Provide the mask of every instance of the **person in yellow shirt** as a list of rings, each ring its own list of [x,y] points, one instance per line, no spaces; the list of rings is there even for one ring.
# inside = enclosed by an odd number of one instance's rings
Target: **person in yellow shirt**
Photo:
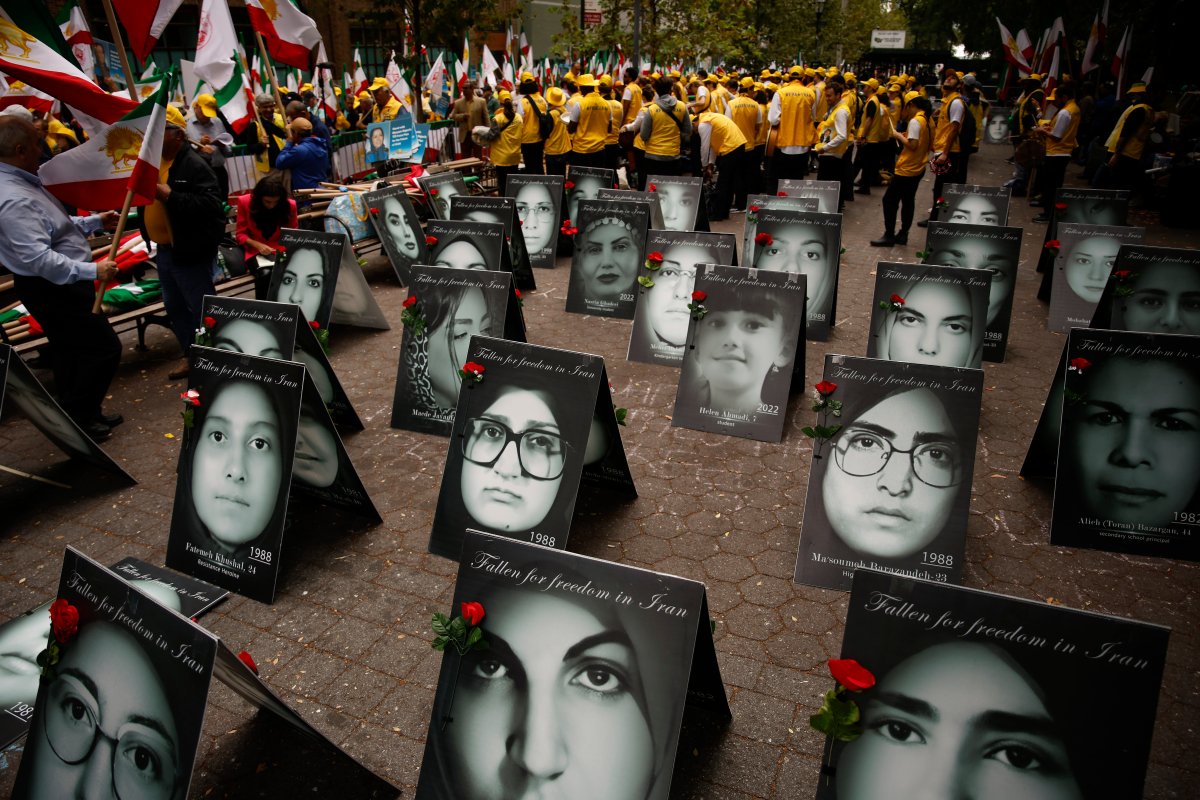
[[[933,149],[935,178],[932,195],[933,203],[928,218],[918,223],[918,227],[927,227],[929,221],[936,221],[938,217],[937,200],[942,196],[945,183],[965,183],[965,175],[962,171],[963,156],[959,142],[959,134],[964,116],[968,111],[966,99],[959,94],[960,80],[954,70],[947,69],[942,84],[942,104],[936,116]],[[937,175],[939,167],[945,171]]]
[[[680,158],[683,143],[690,143],[693,131],[692,119],[683,103],[679,102],[672,93],[672,83],[669,77],[660,77],[655,83],[656,98],[651,102],[646,102],[643,107],[640,124],[635,120],[635,125],[645,145],[645,155],[642,160],[646,167],[645,174],[673,176],[680,174]]]
[[[846,157],[850,142],[850,132],[852,120],[845,82],[840,76],[835,75],[826,79],[824,92],[826,102],[830,109],[829,114],[818,128],[818,144],[813,148],[818,157],[817,180],[836,181],[841,186],[838,211],[843,212],[845,201],[849,198]]]
[[[610,75],[604,73],[599,80],[599,93],[610,106],[612,123],[604,145],[605,166],[616,171],[619,166],[621,150],[619,142],[620,126],[619,121],[623,115],[623,107],[622,102],[613,96],[613,83]]]
[[[571,140],[566,123],[563,119],[566,96],[560,87],[551,87],[546,94],[546,100],[549,107],[549,113],[554,122],[554,126],[550,137],[545,140],[544,150],[546,169],[547,174],[565,176],[568,158],[571,151]]]
[[[881,102],[885,104],[889,119],[890,138],[881,149],[881,170],[889,175],[894,174],[895,164],[898,151],[898,143],[894,136],[900,129],[903,106],[903,88],[898,79],[888,82],[886,100],[881,98]]]
[[[647,144],[641,133],[643,122],[651,117],[650,106],[655,102],[655,93],[649,82],[643,80],[637,88],[642,94],[642,103],[641,108],[633,120],[621,127],[621,135],[631,141],[630,150],[631,154],[627,174],[631,187],[641,192],[646,184],[649,172],[649,163],[647,159]]]
[[[916,191],[924,175],[929,152],[932,146],[933,134],[929,119],[931,112],[931,103],[916,91],[910,91],[905,96],[901,116],[902,129],[894,131],[892,135],[901,147],[895,166],[895,172],[882,200],[885,228],[882,237],[870,242],[871,246],[888,247],[907,244],[909,230],[913,222]],[[901,210],[901,229],[897,234],[895,230],[897,209]]]
[[[498,191],[503,196],[505,189],[507,176],[517,171],[521,162],[522,154],[523,118],[520,110],[514,103],[511,93],[502,89],[498,94],[500,106],[493,118],[493,124],[489,132],[482,137],[490,144],[490,159],[495,169]]]
[[[612,107],[596,92],[597,82],[592,74],[584,74],[578,80],[580,98],[577,104],[568,104],[565,116],[572,139],[571,165],[604,168],[605,164],[604,146],[612,126]]]
[[[1134,190],[1144,181],[1144,171],[1141,163],[1145,147],[1156,120],[1155,112],[1147,97],[1147,85],[1142,82],[1136,82],[1126,91],[1131,105],[1122,113],[1105,144],[1106,151],[1109,155],[1108,166],[1112,169],[1115,188]]]
[[[728,218],[732,204],[744,209],[747,197],[745,159],[748,140],[734,121],[726,115],[712,111],[701,113],[695,120],[699,135],[702,170],[706,180],[711,180],[715,172],[716,178],[709,221],[720,221]]]
[[[853,174],[855,178],[861,171],[862,177],[856,192],[868,196],[872,185],[881,185],[879,173],[883,149],[893,142],[891,120],[879,91],[878,81],[872,77],[863,84],[867,97],[864,105],[857,135],[858,149]]]
[[[368,88],[373,97],[374,105],[371,115],[371,121],[377,123],[394,119],[401,109],[401,103],[392,95],[390,85],[386,78],[377,76]]]
[[[1081,112],[1074,100],[1075,92],[1071,84],[1063,84],[1056,89],[1056,102],[1059,108],[1049,126],[1035,129],[1034,134],[1043,138],[1046,144],[1046,156],[1040,172],[1041,194],[1045,208],[1054,202],[1055,194],[1064,182],[1067,167],[1077,143],[1077,133],[1081,118]],[[1034,218],[1034,222],[1047,223],[1051,220],[1049,214],[1045,212]]]
[[[539,130],[543,116],[549,112],[546,100],[542,97],[539,86],[531,72],[523,72],[520,76],[518,91],[520,95],[519,109],[523,119],[521,137],[521,152],[525,173],[533,175],[545,174],[543,163],[545,142]]]
[[[728,102],[728,115],[747,140],[747,152],[744,162],[746,176],[743,185],[744,193],[736,194],[732,209],[739,211],[744,210],[745,193],[759,190],[763,151],[765,147],[765,136],[760,137],[760,132],[765,133],[767,126],[765,122],[766,116],[764,109],[754,98],[755,86],[754,79],[748,76],[741,79],[738,84],[738,94]]]
[[[802,82],[805,71],[796,65],[788,71],[788,83],[779,89],[770,102],[767,121],[773,130],[774,144],[768,188],[771,194],[776,193],[779,180],[785,178],[802,179],[807,177],[809,164],[809,151],[815,140],[814,110],[817,102],[816,91]]]

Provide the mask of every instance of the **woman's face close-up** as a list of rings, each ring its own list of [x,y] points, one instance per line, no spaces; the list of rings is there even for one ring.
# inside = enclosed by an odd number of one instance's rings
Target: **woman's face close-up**
[[[939,398],[929,389],[917,389],[889,396],[846,425],[834,445],[845,454],[832,454],[821,485],[824,508],[834,534],[854,551],[882,558],[905,558],[915,554],[934,541],[947,523],[960,488],[963,457],[956,433]],[[877,468],[882,462],[882,468],[873,474],[854,474]],[[954,484],[940,488],[925,481]],[[925,480],[916,477],[919,468]],[[846,463],[849,473],[839,464]]]
[[[989,296],[988,315],[988,325],[994,322],[1013,289],[1017,266],[1016,262],[1008,256],[1002,243],[970,237],[956,239],[934,251],[929,263],[938,265],[962,267],[989,271],[992,277]]]
[[[1124,326],[1126,330],[1144,332],[1158,332],[1193,335],[1200,334],[1200,269],[1184,263],[1160,263],[1142,269],[1130,296],[1117,299],[1123,306]]]
[[[954,223],[964,223],[982,225],[1000,225],[1000,215],[999,208],[993,200],[979,195],[965,195],[960,198],[957,203],[951,210],[947,221]]]
[[[273,329],[256,321],[247,319],[234,319],[226,322],[217,329],[213,337],[213,346],[218,349],[255,356],[277,359],[284,359],[283,346]]]
[[[130,633],[110,623],[97,621],[81,626],[77,637],[65,647],[54,678],[45,686],[45,700],[30,735],[36,756],[29,771],[29,796],[33,798],[65,797],[112,798],[174,798],[182,780],[178,734],[165,689],[151,662]]]
[[[1187,510],[1200,483],[1200,383],[1194,375],[1167,361],[1139,361],[1117,358],[1092,367],[1082,404],[1073,409],[1072,435],[1063,442],[1073,452],[1082,505],[1078,513],[1092,515],[1119,523],[1156,525],[1173,521],[1174,513]]]
[[[529,253],[537,253],[549,247],[557,221],[556,210],[548,187],[543,184],[535,183],[523,185],[516,195],[516,207],[518,216],[522,224],[522,232]]]
[[[298,304],[309,322],[316,320],[320,308],[325,289],[326,278],[324,260],[320,252],[312,249],[304,248],[295,250],[286,263],[276,299],[277,301]]]
[[[694,245],[676,245],[668,248],[663,254],[664,258],[661,266],[654,276],[654,286],[644,293],[643,300],[647,305],[646,312],[657,340],[681,349],[685,344],[691,312],[688,308],[693,291],[698,265],[715,262],[708,248]]]
[[[527,390],[516,390],[503,395],[489,406],[480,416],[488,421],[477,425],[477,432],[465,431],[465,447],[481,446],[486,450],[504,433],[502,425],[516,435],[533,431],[523,442],[506,442],[490,467],[463,459],[460,488],[466,510],[478,523],[495,530],[514,532],[529,531],[542,523],[554,505],[562,479],[561,469],[566,454],[559,423],[546,401],[539,393]],[[526,448],[526,462],[535,468],[549,461],[559,473],[556,477],[546,480],[533,477],[522,465],[518,452],[518,445]]]
[[[763,382],[773,366],[782,368],[788,361],[791,349],[786,341],[784,320],[781,315],[769,316],[758,311],[709,311],[696,326],[696,359],[713,395],[712,403],[728,410],[754,410],[753,406],[760,400]],[[738,409],[719,404],[718,397],[731,398],[735,396],[742,397]]]
[[[586,609],[565,600],[509,591],[494,593],[487,598],[488,615],[483,625],[490,647],[467,657],[458,682],[453,719],[444,735],[449,763],[447,772],[454,776],[457,800],[532,800],[539,797],[578,800],[645,800],[655,779],[655,744],[647,720],[638,655],[623,632],[609,629]]]
[[[371,134],[371,139],[372,149],[378,149],[385,147],[384,131],[380,128],[375,128]]]
[[[840,800],[915,800],[927,798],[969,798],[976,800],[1080,800],[1084,796],[1070,768],[1066,746],[1037,689],[1028,677],[985,645],[973,643],[948,643],[927,648],[898,665],[861,701],[863,736],[846,746],[837,764],[837,795]]]
[[[438,187],[438,194],[436,198],[436,203],[438,207],[441,219],[450,220],[451,198],[461,195],[459,188],[452,184],[447,183]]]
[[[419,246],[416,234],[409,223],[408,216],[401,202],[392,196],[383,200],[383,211],[385,227],[393,246],[400,255],[409,259],[416,259],[419,254]]]
[[[465,239],[461,239],[447,245],[441,249],[435,257],[434,265],[464,269],[481,270],[487,270],[489,266],[481,251],[471,242]]]
[[[969,295],[963,288],[946,284],[921,282],[907,293],[903,307],[891,314],[889,347],[886,356],[888,360],[961,367],[971,366],[974,323]]]
[[[299,420],[292,476],[308,485],[322,488],[330,486],[337,477],[339,467],[337,445],[334,432],[311,415],[302,411]]]
[[[214,540],[233,550],[263,534],[275,511],[283,473],[281,431],[280,422],[264,389],[256,384],[238,383],[223,390],[208,409],[200,428],[192,459],[191,496],[196,513]]]
[[[429,349],[428,376],[439,406],[449,408],[456,406],[461,382],[459,371],[466,358],[471,337],[475,335],[487,335],[491,330],[492,320],[482,289],[470,288],[463,295],[461,301],[451,315],[438,326],[428,331]]]
[[[1077,296],[1088,303],[1098,303],[1109,278],[1117,254],[1122,243],[1116,238],[1098,236],[1078,241],[1066,256],[1065,271],[1068,285]]]
[[[1008,135],[1008,122],[1006,116],[996,115],[989,120],[988,131],[990,140],[994,142],[1002,142]]]
[[[640,256],[640,248],[631,231],[624,225],[609,223],[600,225],[588,231],[580,248],[582,276],[584,281],[585,296],[592,299],[617,299],[620,294],[630,292],[636,279]]]
[[[826,293],[826,288],[832,277],[832,266],[836,257],[830,250],[826,238],[820,229],[812,225],[791,224],[776,227],[771,233],[773,243],[760,246],[755,264],[755,268],[805,275],[807,280],[807,293],[809,301],[808,313],[821,310],[815,307],[821,303]]]
[[[690,230],[695,210],[695,199],[686,186],[679,184],[665,184],[656,187],[661,212],[666,229],[678,231]]]

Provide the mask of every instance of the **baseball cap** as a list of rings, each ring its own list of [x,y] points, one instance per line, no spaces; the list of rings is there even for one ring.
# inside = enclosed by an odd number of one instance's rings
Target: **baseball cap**
[[[215,118],[217,115],[217,104],[215,98],[212,94],[200,94],[195,99],[195,104],[200,110],[204,117]]]
[[[166,124],[172,126],[183,129],[186,128],[186,122],[184,117],[180,110],[173,105],[168,104],[166,108]]]
[[[390,90],[390,84],[385,77],[376,77],[371,83],[368,88],[371,93],[380,90]]]

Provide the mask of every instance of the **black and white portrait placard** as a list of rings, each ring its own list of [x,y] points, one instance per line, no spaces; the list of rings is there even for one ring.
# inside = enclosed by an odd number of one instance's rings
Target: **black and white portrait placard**
[[[699,177],[692,177],[649,175],[646,186],[648,191],[657,194],[664,229],[676,231],[691,231],[696,230],[702,198],[703,179]]]
[[[533,268],[554,268],[556,248],[560,227],[564,180],[560,175],[525,175],[517,173],[508,176],[504,194],[513,198],[525,243]]]
[[[390,325],[372,292],[348,238],[345,234],[341,234],[343,238],[343,246],[330,319],[331,323],[382,330],[390,330]]]
[[[606,188],[601,188],[596,199],[605,200],[630,200],[646,202],[650,204],[650,229],[663,230],[665,226],[661,210],[659,195],[655,192]]]
[[[1057,236],[1060,246],[1054,261],[1055,274],[1051,286],[1051,298],[1048,322],[1049,330],[1064,333],[1075,327],[1088,327],[1106,287],[1121,245],[1137,245],[1142,243],[1146,229],[1138,227],[1091,225],[1065,222],[1059,224]]]
[[[450,220],[451,201],[453,197],[469,195],[470,192],[461,173],[452,170],[435,174],[426,174],[416,178],[416,182],[425,195],[426,201],[432,212],[431,219]]]
[[[980,225],[1007,226],[1011,189],[1004,186],[989,186],[966,184],[945,184],[942,197],[947,207],[939,212],[939,221]]]
[[[861,711],[861,736],[850,742],[829,742],[831,767],[818,784],[817,800],[856,800],[923,797],[934,787],[942,797],[1141,799],[1170,631],[1164,627],[1002,595],[861,569],[855,574],[840,657],[855,660],[875,676],[874,687],[851,695]]]
[[[429,220],[426,229],[430,265],[460,269],[498,271],[504,269],[503,253],[505,246],[504,224],[497,222],[475,222],[459,220]]]
[[[177,486],[167,549],[166,565],[262,602],[273,601],[279,567],[305,375],[304,365],[195,346],[190,351],[189,389],[198,392],[199,405],[192,407],[192,425],[185,428],[177,475]]]
[[[729,266],[736,262],[736,242],[731,234],[650,230],[646,239],[644,265],[652,254],[660,255],[662,260],[650,262],[660,265],[657,270],[641,272],[652,282],[652,286],[637,285],[639,298],[635,312],[628,353],[628,360],[679,367],[683,360],[691,314],[690,308],[696,276],[703,265],[710,264]]]
[[[780,442],[795,369],[803,370],[804,356],[803,322],[806,287],[803,275],[708,265],[701,268],[695,279],[695,290],[705,293],[703,314],[696,310],[691,318],[671,425],[765,441]]]
[[[759,210],[784,210],[808,212],[820,212],[820,201],[814,197],[794,197],[771,195],[749,195],[747,199],[747,212],[745,217],[742,240],[743,244],[743,253],[752,253],[754,240],[757,232],[757,221]],[[836,203],[833,210],[836,212]]]
[[[574,223],[579,232],[576,236],[566,303],[567,312],[632,320],[637,299],[638,275],[642,262],[649,220],[649,205],[631,201],[584,200],[579,205]]]
[[[807,281],[807,318],[805,328],[805,338],[815,341],[827,341],[835,320],[841,244],[842,215],[784,210],[760,210],[757,214],[756,233],[751,254],[745,258],[747,266],[766,271],[777,271],[804,275]]]
[[[40,382],[11,345],[0,343],[0,414],[16,408],[52,443],[71,458],[89,464],[130,484],[137,484],[136,480],[123,469],[83,431]]]
[[[1123,245],[1119,251],[1103,295],[1092,317],[1090,328],[1153,333],[1200,335],[1200,251],[1141,245]],[[1065,348],[1020,474],[1025,477],[1050,479],[1054,476],[1063,403],[1066,352]]]
[[[377,234],[400,282],[406,286],[410,285],[410,270],[413,265],[427,260],[425,237],[419,218],[404,185],[398,184],[364,194],[363,198],[368,207]]]
[[[50,605],[48,601],[20,616],[0,625],[0,651],[4,658],[4,670],[0,674],[0,750],[26,734],[33,713],[41,672],[36,656],[46,647],[51,630]],[[225,599],[229,593],[211,584],[128,556],[111,566],[110,570],[169,608],[190,619],[198,618]]]
[[[323,328],[329,327],[333,310],[335,292],[342,263],[342,254],[346,239],[344,233],[328,233],[294,229],[283,229],[280,235],[280,245],[284,250],[272,270],[267,300],[298,305],[308,320],[315,321]]]
[[[578,227],[579,204],[585,200],[599,200],[599,190],[606,188],[616,188],[616,177],[614,169],[569,165],[564,185],[565,214],[575,227]]]
[[[454,615],[466,602],[479,603],[484,612],[479,628],[488,647],[460,656],[448,648],[442,662],[416,794],[424,800],[489,800],[502,787],[507,797],[538,797],[667,800],[685,707],[699,708],[715,719],[729,720],[729,712],[712,643],[704,585],[690,580],[492,536],[469,534],[465,540],[453,600]],[[544,740],[553,750],[549,764],[536,754]]]
[[[615,414],[605,379],[604,361],[597,356],[478,336],[471,340],[467,361],[482,367],[481,380],[465,379],[460,389],[429,547],[431,553],[458,559],[464,534],[472,529],[564,550],[588,450],[589,436],[597,413],[607,413],[615,428]],[[607,443],[610,464],[615,450],[624,448],[619,438]]]
[[[960,223],[929,222],[924,262],[928,264],[976,269],[990,272],[991,279],[983,359],[990,362],[1002,362],[1005,355],[1019,261],[1022,232],[1021,228]]]
[[[511,197],[480,196],[460,197],[452,198],[451,209],[451,219],[478,222],[501,223],[504,227],[505,246],[502,250],[502,269],[512,273],[517,287],[523,290],[536,290],[536,284],[520,223],[516,214],[515,202]]]
[[[1200,529],[1200,337],[1075,328],[1069,334],[1060,438],[1050,543],[1190,560],[1200,559],[1197,534]]]
[[[864,567],[957,584],[961,576],[983,385],[983,370],[916,364],[827,354],[822,379],[837,385],[829,399],[842,403],[841,415],[819,424],[842,426],[832,439],[815,444],[794,579],[799,583],[846,590],[855,568]]]
[[[789,198],[816,198],[819,203],[819,212],[829,214],[837,213],[840,189],[840,184],[835,181],[822,181],[806,179],[780,179],[778,186],[778,192]]]
[[[1112,226],[1127,226],[1129,199],[1129,190],[1107,190],[1070,187],[1061,187],[1056,191],[1053,215],[1055,224],[1067,223]]]
[[[363,429],[363,425],[331,365],[311,326],[295,305],[233,297],[205,296],[201,315],[211,318],[215,324],[208,336],[208,347],[254,356],[298,361],[304,365],[333,421],[344,429],[358,431]]]
[[[26,800],[58,797],[185,798],[204,717],[217,646],[217,637],[69,546],[64,555],[57,596],[78,610],[78,631],[58,644],[58,659],[38,688],[29,734],[12,796]]]
[[[900,263],[879,262],[877,267],[867,357],[885,360],[981,369],[991,276],[984,271],[962,268]]]
[[[413,325],[405,325],[391,418],[391,427],[449,437],[462,381],[460,370],[468,360],[468,349],[473,335],[525,341],[525,331],[509,273],[445,268],[419,265],[414,268],[409,298],[416,298],[407,312],[420,320]]]
[[[1012,109],[996,105],[992,105],[989,110],[982,141],[988,144],[1007,145],[1010,141],[1009,121],[1012,114]]]

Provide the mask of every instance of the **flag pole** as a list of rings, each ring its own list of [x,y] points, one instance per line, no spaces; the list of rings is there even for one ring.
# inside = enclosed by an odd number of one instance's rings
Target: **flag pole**
[[[131,205],[134,195],[134,189],[130,187],[127,192],[106,260],[115,260],[116,254],[120,246],[120,241],[124,233]],[[100,313],[103,294],[103,285],[95,294],[92,311],[93,315]],[[109,4],[109,0],[105,0],[106,8]]]
[[[276,72],[261,32],[255,31],[257,41],[263,62],[264,68],[268,75],[280,114],[286,117],[286,112],[277,78]]]
[[[253,115],[253,121],[259,133],[259,140],[262,145],[266,146],[269,144],[268,135],[258,116],[257,104],[254,104]],[[240,45],[237,49],[237,55],[248,83],[253,85],[253,79]]]
[[[133,73],[125,46],[116,19],[111,0],[102,0],[107,21],[125,74],[127,89],[130,97],[135,103],[140,102],[137,93],[136,78]]]

